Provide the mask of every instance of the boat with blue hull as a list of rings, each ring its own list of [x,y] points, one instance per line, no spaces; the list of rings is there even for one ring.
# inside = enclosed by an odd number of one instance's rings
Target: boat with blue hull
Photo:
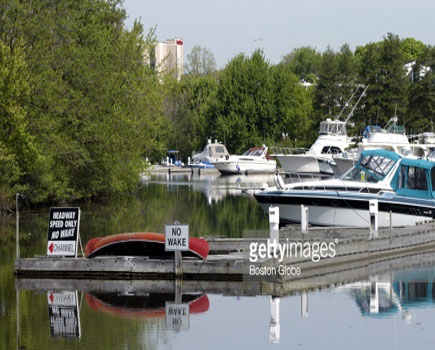
[[[309,208],[309,224],[320,226],[337,226],[366,227],[370,225],[369,202],[376,199],[378,203],[378,227],[401,226],[412,225],[435,218],[435,162],[419,159],[405,158],[394,152],[383,150],[368,150],[362,152],[358,162],[345,174],[341,178],[290,184],[285,184],[279,175],[275,175],[276,187],[253,194],[263,209],[267,212],[270,206],[278,206],[280,210],[280,221],[284,223],[289,222],[298,224],[301,220],[301,204]]]

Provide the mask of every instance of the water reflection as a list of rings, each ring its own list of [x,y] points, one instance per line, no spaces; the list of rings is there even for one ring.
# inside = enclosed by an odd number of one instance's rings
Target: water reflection
[[[176,192],[180,186],[186,186],[196,192],[202,192],[206,196],[208,205],[216,204],[221,201],[226,197],[231,196],[247,196],[241,189],[248,188],[258,188],[273,185],[273,177],[270,175],[262,175],[258,174],[252,175],[227,175],[223,176],[218,174],[206,174],[202,175],[181,173],[183,174],[171,173],[173,174],[162,174],[142,177],[143,184],[154,184],[165,185],[168,190]]]
[[[433,268],[419,268],[412,270],[405,270],[394,272],[393,280],[388,280],[388,277],[383,276],[381,281],[374,280],[356,283],[347,286],[348,290],[355,300],[363,316],[380,317],[387,317],[398,313],[402,315],[402,319],[408,323],[412,321],[410,310],[417,307],[433,307],[435,302],[435,288],[434,279],[435,277]]]
[[[85,298],[86,302],[90,309],[119,317],[128,318],[165,318],[166,314],[166,304],[169,302],[175,302],[175,294],[163,293],[152,293],[144,295],[125,295],[113,293],[100,293],[93,292],[85,294]],[[207,312],[210,306],[209,300],[207,294],[182,294],[180,303],[188,305],[189,310],[189,314],[197,314]]]

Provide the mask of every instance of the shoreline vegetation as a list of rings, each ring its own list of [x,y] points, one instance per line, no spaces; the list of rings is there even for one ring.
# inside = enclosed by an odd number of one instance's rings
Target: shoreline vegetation
[[[201,150],[209,136],[224,142],[231,153],[238,153],[253,145],[309,146],[316,136],[319,122],[337,115],[358,85],[369,85],[366,95],[352,116],[349,134],[361,135],[364,127],[370,124],[384,125],[395,114],[410,134],[432,130],[435,111],[435,47],[412,38],[401,38],[389,32],[380,42],[371,42],[352,51],[346,43],[337,51],[328,48],[322,53],[310,47],[295,48],[277,64],[271,64],[260,49],[250,55],[238,54],[221,70],[217,71],[210,50],[196,48],[196,53],[206,53],[208,66],[201,69],[193,53],[187,56],[186,74],[177,82],[171,72],[163,76],[158,75],[147,63],[156,41],[155,30],[144,31],[144,26],[137,21],[130,30],[125,27],[126,13],[121,0],[97,0],[31,1],[5,0],[0,5],[0,129],[0,212],[14,209],[15,192],[25,193],[31,205],[61,204],[134,193],[139,183],[139,174],[144,170],[146,157],[152,162],[160,161],[167,149],[178,149],[184,159],[190,156],[193,150]],[[407,75],[405,64],[413,61],[413,72]],[[306,88],[301,81],[313,84]]]

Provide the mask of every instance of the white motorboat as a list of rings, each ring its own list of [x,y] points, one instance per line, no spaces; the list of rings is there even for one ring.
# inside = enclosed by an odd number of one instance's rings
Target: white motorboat
[[[392,117],[384,128],[377,126],[368,126],[364,129],[362,141],[358,145],[358,147],[344,152],[342,154],[333,156],[332,168],[336,176],[340,176],[349,170],[358,159],[362,151],[367,150],[382,149],[389,150],[408,157],[414,157],[418,158],[427,157],[431,150],[435,148],[433,142],[433,137],[431,133],[425,133],[417,136],[417,142],[410,143],[406,134],[405,129],[397,124],[397,117]]]
[[[216,140],[213,144],[209,138],[207,143],[202,152],[194,154],[192,157],[192,162],[189,163],[189,166],[193,168],[214,168],[212,163],[229,157],[229,154],[224,144],[220,143]]]
[[[367,150],[362,152],[358,162],[343,177],[332,179],[291,184],[285,184],[279,175],[275,175],[275,182],[277,186],[254,194],[262,209],[267,212],[270,206],[279,206],[280,221],[296,223],[301,222],[301,205],[307,206],[309,210],[309,224],[323,226],[343,226],[366,227],[370,226],[369,204],[371,200],[377,200],[378,206],[378,227],[390,227],[390,211],[392,219],[391,226],[402,226],[413,225],[435,217],[435,162],[412,158],[404,158],[394,152],[383,150]]]
[[[223,174],[231,174],[272,173],[276,172],[276,161],[268,155],[268,148],[264,145],[261,147],[248,149],[243,155],[232,155],[228,157],[219,159],[213,162],[214,167],[219,170]]]
[[[277,158],[281,165],[283,171],[287,173],[320,173],[333,175],[333,170],[331,167],[332,157],[343,154],[344,151],[351,143],[353,139],[347,136],[346,124],[368,87],[366,87],[353,107],[347,117],[345,121],[340,121],[339,118],[359,88],[358,87],[345,105],[340,113],[335,120],[327,119],[320,123],[319,136],[307,152],[300,154],[294,154],[290,148],[287,152],[278,152],[271,155]]]
[[[339,155],[343,153],[345,149],[350,145],[352,139],[347,136],[346,126],[346,122],[338,120],[332,120],[328,118],[320,123],[319,136],[307,152],[302,154],[287,154],[283,153],[273,154],[279,161],[284,172],[295,173],[320,173],[333,174],[333,170],[329,164],[333,155]]]

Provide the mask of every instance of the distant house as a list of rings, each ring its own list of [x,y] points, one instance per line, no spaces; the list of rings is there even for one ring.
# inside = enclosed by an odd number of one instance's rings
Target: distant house
[[[432,68],[425,66],[420,66],[419,70],[416,66],[416,61],[410,61],[404,65],[406,72],[406,74],[412,82],[414,82],[418,81],[424,77],[430,70]]]
[[[175,38],[173,39],[169,39],[165,42],[159,42],[155,44],[153,52],[151,52],[148,56],[148,52],[145,52],[145,61],[154,69],[158,72],[160,76],[163,74],[174,74],[177,80],[180,80],[183,73],[183,40],[179,38]]]

